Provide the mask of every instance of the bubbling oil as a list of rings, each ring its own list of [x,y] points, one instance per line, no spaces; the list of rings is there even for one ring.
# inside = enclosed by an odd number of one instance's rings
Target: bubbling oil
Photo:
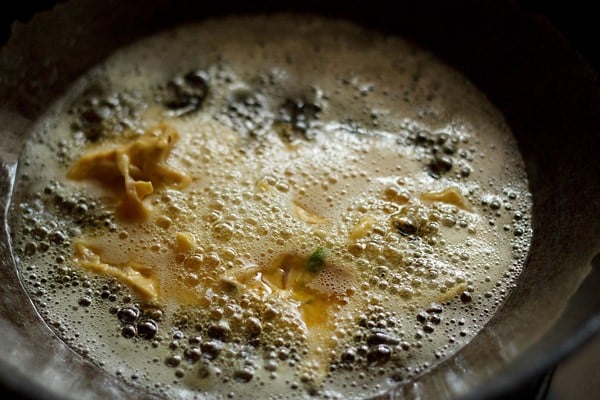
[[[476,335],[506,298],[519,275],[529,247],[531,197],[516,143],[498,111],[464,78],[429,53],[401,39],[362,29],[349,23],[304,16],[280,15],[224,18],[185,26],[145,39],[120,50],[73,85],[38,124],[21,157],[10,218],[12,238],[20,277],[41,316],[64,342],[108,372],[156,394],[171,398],[363,398],[387,391],[399,382],[414,379],[456,352]],[[151,161],[134,161],[133,149],[159,128],[173,133],[152,171],[162,171],[159,179],[144,173]],[[132,180],[144,212],[129,220],[118,213],[123,175]],[[82,158],[93,165],[74,180],[72,170]],[[176,171],[187,184],[171,185],[164,171]],[[120,160],[125,156],[131,163],[125,173]]]

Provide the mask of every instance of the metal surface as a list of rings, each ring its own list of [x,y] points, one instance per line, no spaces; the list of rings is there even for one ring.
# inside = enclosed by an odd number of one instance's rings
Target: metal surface
[[[501,109],[519,141],[534,196],[533,224],[534,238],[526,267],[514,291],[496,316],[469,345],[425,375],[399,387],[396,394],[403,398],[488,398],[499,396],[532,377],[540,374],[600,329],[600,271],[590,263],[600,248],[600,160],[595,154],[600,145],[600,95],[592,73],[548,24],[525,14],[510,2],[398,2],[394,6],[381,2],[304,2],[286,6],[293,11],[308,11],[352,19],[378,29],[404,35],[433,51],[467,75]],[[279,2],[229,2],[222,4],[199,5],[195,2],[78,0],[56,6],[53,10],[36,15],[29,24],[17,26],[0,54],[0,217],[4,218],[17,158],[33,122],[41,116],[46,106],[67,90],[69,84],[116,48],[141,36],[183,22],[223,14],[284,9]],[[44,325],[23,292],[15,272],[8,242],[8,233],[5,226],[0,233],[0,333],[0,381],[37,398],[148,398],[149,396],[108,375],[69,349]]]

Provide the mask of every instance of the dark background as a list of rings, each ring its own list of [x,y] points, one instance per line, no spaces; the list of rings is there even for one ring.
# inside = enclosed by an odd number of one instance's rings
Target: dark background
[[[594,2],[582,0],[560,1],[530,0],[513,0],[532,13],[542,15],[548,18],[574,47],[578,50],[583,57],[596,71],[600,70],[599,50],[596,38],[600,38],[600,26],[597,15],[593,9]],[[26,22],[36,11],[50,9],[57,3],[65,0],[30,0],[10,1],[6,0],[0,6],[0,43],[5,43],[9,35],[11,23],[15,20]]]
[[[526,10],[546,17],[562,32],[565,37],[580,53],[583,57],[596,71],[600,71],[599,47],[596,40],[600,37],[600,24],[594,8],[595,2],[582,0],[559,1],[531,0],[513,0]],[[0,43],[4,44],[9,35],[11,23],[15,20],[26,21],[36,12],[41,10],[50,9],[57,3],[66,0],[23,0],[15,1],[5,0],[0,3]]]
[[[600,71],[600,62],[598,40],[600,37],[600,25],[597,14],[594,10],[595,3],[590,1],[577,0],[571,1],[556,1],[533,0],[529,1],[517,1],[524,9],[536,14],[542,15],[546,17],[552,22],[571,44],[595,70],[596,72]]]

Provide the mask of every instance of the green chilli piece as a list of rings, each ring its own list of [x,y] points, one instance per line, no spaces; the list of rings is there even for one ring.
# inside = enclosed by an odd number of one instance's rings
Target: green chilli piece
[[[309,272],[314,273],[318,273],[324,268],[326,255],[325,251],[323,247],[318,247],[310,256],[307,262],[307,268]]]

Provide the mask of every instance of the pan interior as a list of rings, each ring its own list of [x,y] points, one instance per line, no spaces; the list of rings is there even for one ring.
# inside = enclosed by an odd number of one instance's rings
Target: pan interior
[[[460,353],[423,378],[401,389],[401,393],[463,394],[487,379],[500,386],[510,383],[548,362],[548,355],[556,357],[548,348],[567,349],[561,344],[574,331],[582,332],[570,347],[594,328],[585,322],[597,311],[597,304],[589,301],[589,292],[573,293],[589,271],[589,261],[598,248],[598,213],[593,198],[599,196],[593,178],[600,171],[593,152],[597,129],[598,98],[593,79],[574,54],[548,26],[522,14],[518,9],[498,3],[477,7],[451,7],[434,1],[420,6],[398,4],[391,13],[381,13],[377,7],[356,13],[305,3],[299,9],[346,17],[411,37],[455,65],[479,86],[502,111],[518,140],[525,161],[534,198],[534,240],[528,266],[501,313]],[[212,6],[200,9],[187,5],[172,6],[166,3],[115,5],[81,1],[59,7],[51,13],[40,15],[28,26],[16,29],[11,41],[1,54],[1,63],[5,77],[0,88],[4,102],[2,118],[6,140],[3,149],[3,193],[9,194],[14,164],[33,122],[77,77],[107,56],[118,46],[168,25],[210,14],[230,13],[232,9],[244,10],[244,5]],[[29,375],[32,370],[49,393],[96,393],[100,397],[117,395],[144,396],[94,368],[59,342],[42,325],[20,289],[9,257],[2,257],[5,268],[2,310],[7,340],[3,343],[8,362],[5,376]],[[72,365],[87,378],[65,374],[54,365]],[[441,10],[435,17],[429,12],[431,4]],[[512,368],[503,375],[498,372],[510,362]],[[78,62],[73,62],[72,52],[63,49],[76,49]],[[9,252],[5,235],[3,251]],[[258,9],[267,10],[269,5],[258,5]],[[10,351],[18,347],[25,351]],[[517,359],[529,347],[529,352]]]
[[[499,112],[463,77],[413,44],[336,21],[303,16],[274,15],[211,20],[169,31],[124,48],[85,76],[40,119],[21,156],[9,221],[20,277],[38,311],[63,342],[111,374],[167,397],[197,394],[215,398],[234,392],[245,398],[269,398],[288,391],[301,398],[312,396],[363,398],[387,391],[426,372],[464,346],[486,324],[517,282],[529,247],[531,199],[517,145]],[[312,41],[299,40],[298,31]]]

